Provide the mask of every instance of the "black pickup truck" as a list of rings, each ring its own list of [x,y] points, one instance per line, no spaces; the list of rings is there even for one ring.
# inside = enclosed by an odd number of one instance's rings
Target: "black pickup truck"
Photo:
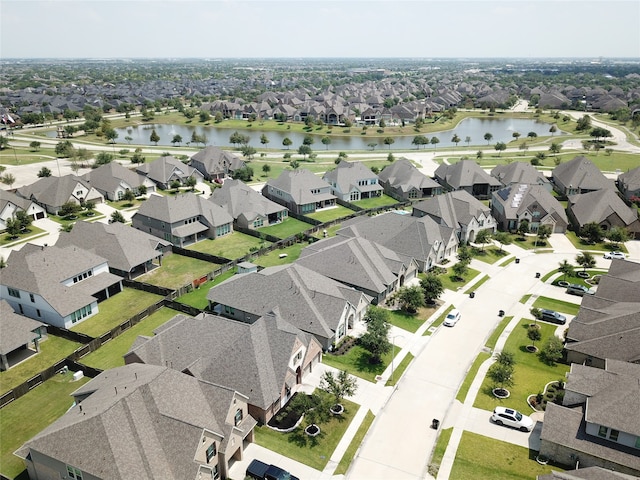
[[[245,475],[255,480],[300,480],[281,468],[274,465],[268,465],[256,459],[254,459],[247,468]]]

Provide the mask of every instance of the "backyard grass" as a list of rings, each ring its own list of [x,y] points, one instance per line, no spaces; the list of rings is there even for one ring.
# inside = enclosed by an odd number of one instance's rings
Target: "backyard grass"
[[[389,310],[389,323],[404,330],[414,333],[428,320],[435,311],[437,307],[421,307],[416,314],[410,314],[401,310]]]
[[[345,207],[338,205],[338,206],[314,212],[307,215],[309,217],[319,221],[323,223],[342,218],[346,217],[355,213],[354,211]]]
[[[323,230],[327,230],[327,237],[331,237],[336,235],[337,231],[342,228],[342,226],[339,222],[338,224],[333,225],[330,227],[320,230],[313,235],[315,238],[319,238],[320,239],[325,238]]]
[[[393,205],[399,203],[394,198],[384,194],[377,197],[374,197],[351,202],[355,205],[364,209],[368,209],[373,208]]]
[[[338,465],[332,475],[341,475],[345,474],[363,440],[375,418],[372,412],[370,410],[366,413],[365,417],[344,454]]]
[[[486,376],[474,403],[474,407],[492,411],[498,405],[516,409],[526,413],[532,411],[527,402],[527,396],[537,393],[543,389],[546,383],[563,378],[569,369],[568,365],[558,363],[554,365],[548,365],[542,362],[537,354],[528,352],[525,347],[531,344],[531,340],[527,336],[528,325],[534,321],[530,319],[523,319],[509,336],[503,349],[514,354],[515,362],[514,375],[514,385],[509,388],[511,395],[506,399],[499,399],[493,396],[491,391],[493,386],[491,380]],[[536,345],[542,346],[550,336],[554,335],[557,326],[538,321],[542,338]]]
[[[439,276],[441,280],[444,288],[454,291],[458,290],[465,286],[469,281],[477,276],[480,272],[472,268],[468,267],[467,272],[463,275],[461,280],[454,276],[452,268],[448,268],[446,273]]]
[[[539,475],[549,474],[552,470],[563,471],[563,469],[550,465],[540,465],[535,459],[535,453],[527,448],[504,442],[470,432],[464,431],[456,455],[450,477],[457,480],[474,480],[482,478],[496,480],[530,480],[535,478]]]
[[[407,353],[400,363],[398,365],[394,365],[394,367],[390,377],[386,382],[385,386],[395,386],[400,379],[411,362],[415,358],[409,351]]]
[[[432,476],[437,477],[437,472],[441,463],[450,439],[452,433],[454,428],[449,428],[447,429],[442,429],[439,434],[437,440],[429,465],[429,472]]]
[[[137,278],[137,280],[143,282],[172,289],[176,289],[190,283],[195,279],[199,278],[217,269],[216,264],[176,254],[172,254],[163,256],[162,265],[148,273]]]
[[[457,393],[456,398],[459,402],[464,403],[470,388],[475,378],[482,363],[491,357],[491,354],[487,352],[482,352],[477,355],[468,372]]]
[[[392,353],[390,352],[382,356],[382,363],[369,363],[370,353],[360,346],[355,344],[345,355],[335,355],[327,352],[323,357],[322,363],[331,366],[340,370],[344,370],[353,375],[371,382],[376,382],[376,376],[381,375],[390,363],[391,359]],[[399,348],[394,352],[399,354]]]
[[[257,231],[261,233],[272,235],[280,239],[284,239],[313,228],[313,225],[299,220],[292,217],[288,217],[279,224],[269,226],[261,228]]]
[[[192,306],[201,310],[205,310],[208,306],[209,302],[206,298],[210,288],[221,283],[225,280],[231,277],[236,273],[236,269],[232,268],[219,275],[212,280],[202,284],[197,288],[186,294],[181,296],[176,299],[177,302]]]
[[[0,392],[4,393],[12,389],[28,380],[43,370],[53,365],[62,359],[68,356],[76,350],[82,344],[49,334],[46,340],[40,343],[40,352],[8,370],[0,372]]]
[[[559,312],[568,314],[573,315],[577,315],[577,314],[581,305],[568,302],[547,297],[539,297],[533,302],[533,307],[544,309],[554,310]],[[580,297],[576,297],[580,302]]]
[[[484,276],[464,293],[469,294],[472,292],[476,290],[483,284],[491,278],[487,275]]]
[[[266,267],[289,264],[296,261],[300,255],[302,249],[309,244],[305,242],[300,243],[296,243],[288,247],[273,250],[267,254],[256,258],[251,262],[262,267]],[[280,258],[281,254],[286,254],[285,257]]]
[[[221,257],[233,260],[243,257],[255,249],[270,245],[270,242],[236,231],[230,234],[214,239],[206,239],[189,246],[188,249]]]
[[[474,247],[471,251],[474,258],[481,261],[491,264],[493,264],[499,260],[509,255],[509,252],[501,249],[497,247],[488,247],[482,248]]]
[[[71,328],[72,331],[83,333],[92,337],[98,337],[119,325],[131,317],[147,308],[157,302],[162,298],[158,295],[130,288],[123,288],[123,291],[105,300],[99,304],[99,312],[95,315]]]
[[[322,471],[327,464],[337,445],[360,407],[352,402],[345,399],[340,401],[344,408],[344,414],[337,416],[333,416],[328,422],[319,424],[321,432],[317,437],[308,437],[300,426],[290,433],[280,433],[266,426],[257,426],[254,430],[256,444],[300,462],[313,468]]]
[[[1,473],[9,478],[14,478],[22,473],[25,469],[23,460],[12,454],[24,443],[64,414],[73,403],[73,399],[69,395],[87,382],[89,378],[85,377],[77,382],[72,382],[72,372],[56,376],[33,389],[26,394],[0,409],[0,467]]]
[[[592,244],[577,236],[575,232],[571,231],[567,231],[565,235],[571,242],[575,247],[581,250],[597,251],[601,252],[616,251],[621,251],[627,253],[629,252],[622,243],[618,244],[614,244],[605,241]]]
[[[124,356],[129,350],[138,336],[142,335],[153,336],[153,331],[181,312],[163,307],[152,314],[101,347],[97,350],[81,358],[80,363],[103,370],[124,365]]]

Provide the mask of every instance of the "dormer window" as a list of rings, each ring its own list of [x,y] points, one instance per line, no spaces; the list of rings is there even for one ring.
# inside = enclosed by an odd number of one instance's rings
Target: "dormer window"
[[[217,451],[215,441],[207,448],[206,453],[206,459],[207,463],[210,463],[211,459],[216,455]]]
[[[235,414],[234,421],[234,425],[237,426],[241,423],[243,418],[243,414],[242,409],[237,409]]]

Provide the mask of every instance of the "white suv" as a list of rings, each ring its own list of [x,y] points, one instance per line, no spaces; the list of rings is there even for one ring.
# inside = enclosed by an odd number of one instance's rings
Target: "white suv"
[[[531,418],[515,410],[503,407],[496,407],[491,418],[496,424],[512,427],[522,431],[529,432],[533,429],[534,423]]]
[[[461,316],[460,312],[456,309],[452,309],[447,315],[443,323],[444,326],[453,327],[458,322],[461,317]]]

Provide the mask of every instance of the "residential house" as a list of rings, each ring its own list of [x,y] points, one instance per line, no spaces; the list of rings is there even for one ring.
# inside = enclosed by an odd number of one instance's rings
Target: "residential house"
[[[108,224],[97,222],[78,221],[74,225],[71,232],[61,232],[55,246],[62,247],[73,245],[101,256],[107,260],[110,272],[128,279],[132,279],[149,271],[161,265],[164,253],[171,251],[171,243],[160,239],[157,237],[118,222]]]
[[[47,217],[45,209],[30,199],[26,199],[19,196],[12,192],[0,189],[0,231],[7,229],[7,220],[15,218],[17,211],[24,211],[34,220]]]
[[[31,200],[45,209],[47,213],[57,215],[61,207],[66,203],[73,203],[79,205],[89,201],[97,203],[104,203],[104,197],[88,182],[81,177],[70,174],[60,177],[54,176],[41,178],[32,184],[21,187],[16,190],[16,194],[24,199]]]
[[[215,146],[207,146],[192,156],[189,162],[189,166],[196,169],[203,175],[205,179],[210,181],[221,180],[232,176],[236,170],[246,167],[245,162],[238,156],[230,152],[221,149]]]
[[[40,322],[16,313],[11,306],[6,300],[0,300],[0,370],[4,371],[8,370],[13,366],[40,351],[40,341],[46,332],[46,328],[44,324]]]
[[[300,265],[294,264],[266,268],[258,272],[236,275],[211,288],[207,296],[212,310],[230,318],[248,323],[252,323],[277,308],[283,319],[304,332],[315,336],[324,350],[328,350],[360,325],[371,299],[362,293]]]
[[[410,200],[442,194],[442,186],[422,173],[415,167],[411,161],[405,158],[401,158],[386,167],[378,174],[380,184],[383,186],[385,193],[399,200]]]
[[[521,162],[514,162],[509,164],[498,165],[491,170],[491,175],[499,181],[503,187],[507,187],[511,185],[518,184],[540,185],[550,192],[552,191],[552,186],[550,180],[544,174],[529,163]]]
[[[487,229],[494,233],[497,227],[496,220],[492,217],[490,208],[475,198],[465,190],[451,192],[423,200],[413,205],[412,215],[418,217],[429,216],[439,224],[446,226],[454,230],[459,242],[473,242],[478,231]]]
[[[163,156],[149,163],[144,163],[140,164],[136,167],[136,171],[140,174],[145,176],[155,183],[161,189],[166,190],[170,188],[172,183],[176,181],[183,185],[187,183],[189,178],[193,177],[197,183],[204,180],[203,174],[196,169],[185,164],[179,160],[171,156]]]
[[[108,200],[115,201],[121,200],[127,191],[131,191],[137,196],[141,195],[140,187],[143,186],[147,192],[154,192],[156,189],[156,184],[147,177],[127,168],[116,162],[110,162],[99,167],[82,176],[82,177],[105,198]]]
[[[266,183],[262,190],[262,195],[271,200],[286,207],[292,212],[301,215],[312,213],[317,210],[330,207],[335,206],[336,202],[336,198],[331,192],[331,186],[326,182],[308,170],[304,169],[298,169],[294,170],[285,170],[275,179],[269,179]]]
[[[146,480],[191,480],[228,478],[230,464],[243,459],[244,447],[253,440],[253,430],[257,421],[248,413],[247,398],[233,389],[203,381],[165,366],[148,365],[136,363],[106,370],[73,393],[74,404],[64,415],[24,444],[15,454],[25,460],[29,478],[125,480],[133,479]]]
[[[514,184],[492,193],[491,212],[498,227],[505,231],[516,231],[522,221],[527,221],[530,231],[536,233],[540,225],[548,225],[553,233],[565,233],[568,225],[568,220],[563,206],[544,186],[536,184]]]
[[[448,191],[455,191],[462,190],[479,199],[490,199],[491,193],[499,189],[502,185],[498,180],[487,173],[473,160],[462,160],[453,164],[442,164],[434,171],[435,179]]]
[[[240,227],[257,229],[263,226],[267,226],[279,223],[288,218],[288,212],[287,208],[279,204],[268,199],[252,188],[239,180],[226,180],[222,186],[214,190],[209,200],[215,204],[227,210],[234,220]]]
[[[562,163],[553,169],[552,176],[555,190],[562,195],[567,196],[595,191],[602,189],[616,189],[613,181],[604,176],[600,170],[590,160],[583,156],[578,156],[569,161]]]
[[[630,475],[640,476],[640,417],[637,413],[640,406],[640,365],[616,360],[606,359],[605,370],[573,363],[565,387],[565,393],[562,404],[548,403],[540,438],[540,453],[554,462],[567,465],[579,465],[583,468],[597,466]]]
[[[429,217],[420,218],[395,212],[389,212],[384,214],[368,217],[360,216],[342,223],[343,227],[337,234],[347,237],[358,237],[381,245],[397,253],[399,256],[413,258],[417,263],[419,271],[424,272],[446,259],[451,259],[457,253],[458,240],[453,229],[445,225],[440,225]]]
[[[360,162],[348,162],[342,159],[335,169],[327,171],[323,177],[324,181],[331,185],[331,193],[340,199],[346,202],[351,202],[381,196],[384,188],[379,184],[377,176],[370,169]]]
[[[618,176],[617,183],[619,191],[623,194],[624,198],[629,201],[640,201],[640,166],[639,166]]]
[[[567,214],[570,221],[577,230],[589,223],[597,223],[605,232],[614,227],[619,227],[627,229],[632,238],[640,238],[640,222],[637,209],[627,206],[614,189],[602,189],[586,193],[569,196]]]
[[[417,263],[414,259],[405,255],[401,255],[386,247],[363,238],[354,237],[334,236],[311,244],[303,249],[297,263],[362,292],[371,297],[373,304],[378,304],[383,302],[399,288],[416,277],[418,268]]]
[[[249,414],[263,424],[267,423],[287,402],[321,360],[322,348],[314,337],[303,332],[282,319],[276,309],[250,324],[233,320],[216,315],[202,314],[194,318],[178,315],[155,331],[153,337],[139,337],[125,357],[125,363],[141,362],[170,367],[212,384],[225,386],[246,395]]]
[[[154,195],[144,202],[132,218],[132,224],[134,228],[146,232],[170,242],[180,247],[191,244],[206,238],[215,239],[233,232],[233,218],[225,209],[191,192],[170,197]]]
[[[16,312],[42,322],[62,328],[68,328],[97,314],[99,303],[122,290],[122,278],[110,273],[106,259],[76,246],[59,247],[55,246],[40,247],[29,243],[19,250],[12,251],[7,260],[7,267],[3,269],[0,278],[0,299],[5,299]]]

